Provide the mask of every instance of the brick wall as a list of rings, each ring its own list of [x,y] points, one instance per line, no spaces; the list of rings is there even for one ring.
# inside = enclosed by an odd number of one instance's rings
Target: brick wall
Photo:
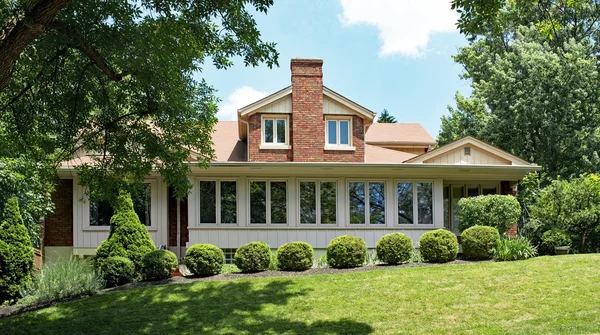
[[[44,220],[43,246],[73,246],[73,179],[60,180],[60,182],[56,187],[56,190],[52,193],[51,198],[55,206],[54,213],[46,216]]]
[[[364,120],[357,116],[353,116],[352,119],[352,145],[356,148],[355,151],[338,151],[324,150],[324,161],[329,162],[364,162],[365,159],[364,154]]]
[[[249,146],[249,161],[268,162],[281,162],[292,161],[292,150],[290,149],[285,150],[271,149],[260,149],[262,139],[261,128],[261,114],[254,114],[249,117],[249,132],[248,136]],[[289,141],[290,145],[293,145],[293,136],[294,130],[292,116],[289,119]]]
[[[168,210],[168,247],[177,247],[177,200],[173,195],[174,193],[172,187],[169,187]],[[181,236],[180,243],[181,248],[185,246],[189,239],[188,222],[188,198],[183,198],[180,203],[180,225],[181,223],[180,232]]]

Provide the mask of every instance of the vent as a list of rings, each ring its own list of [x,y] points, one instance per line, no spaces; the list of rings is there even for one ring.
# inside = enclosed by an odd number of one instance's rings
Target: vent
[[[471,148],[469,147],[464,147],[464,155],[466,156],[470,156],[471,154]]]

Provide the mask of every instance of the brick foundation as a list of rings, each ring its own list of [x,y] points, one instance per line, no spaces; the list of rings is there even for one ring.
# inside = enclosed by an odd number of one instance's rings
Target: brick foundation
[[[73,179],[64,179],[57,185],[55,190],[51,196],[52,201],[55,205],[55,209],[53,213],[45,217],[43,231],[43,247],[58,246],[73,246]]]

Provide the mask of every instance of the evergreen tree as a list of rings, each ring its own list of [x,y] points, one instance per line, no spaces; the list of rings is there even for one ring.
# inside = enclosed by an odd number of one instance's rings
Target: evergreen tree
[[[397,121],[394,116],[393,116],[389,113],[387,109],[384,109],[379,117],[378,116],[377,122],[380,123],[397,123]]]

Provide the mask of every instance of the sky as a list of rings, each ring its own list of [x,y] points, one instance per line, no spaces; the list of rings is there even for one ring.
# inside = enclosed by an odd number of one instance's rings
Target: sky
[[[209,64],[195,77],[204,79],[217,90],[217,96],[221,99],[218,116],[220,120],[236,120],[237,109],[290,85],[290,59],[297,57],[323,59],[323,80],[325,86],[377,113],[386,108],[400,122],[421,123],[432,136],[436,137],[439,130],[441,116],[447,113],[447,105],[454,105],[454,96],[457,91],[467,95],[470,91],[468,81],[459,79],[463,67],[454,63],[452,56],[457,53],[459,47],[467,45],[467,41],[455,28],[457,14],[451,10],[449,0],[276,0],[267,14],[255,13],[254,17],[261,32],[263,41],[275,42],[279,57],[279,67],[269,68],[265,65],[247,67],[238,59],[234,59],[235,66],[225,70],[218,70]]]

